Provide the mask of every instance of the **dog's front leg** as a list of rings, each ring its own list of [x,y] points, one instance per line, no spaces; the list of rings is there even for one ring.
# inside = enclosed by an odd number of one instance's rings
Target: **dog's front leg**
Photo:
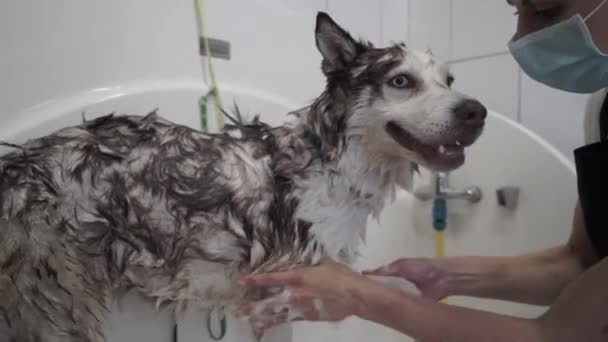
[[[299,308],[292,303],[293,289],[289,288],[267,288],[261,300],[251,304],[251,310],[247,315],[241,316],[237,315],[238,318],[248,322],[251,327],[256,342],[262,342],[267,335],[272,329],[277,329],[284,325],[290,322],[301,320],[303,315]],[[280,333],[278,330],[275,332]]]

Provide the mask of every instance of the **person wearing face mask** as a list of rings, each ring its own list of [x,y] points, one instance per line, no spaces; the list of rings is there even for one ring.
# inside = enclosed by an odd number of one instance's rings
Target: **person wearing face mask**
[[[255,329],[259,332],[293,318],[287,309],[297,309],[297,319],[316,321],[338,321],[350,316],[357,316],[395,329],[418,340],[427,341],[481,342],[490,341],[608,341],[608,228],[608,141],[608,54],[608,0],[508,0],[518,10],[518,28],[509,48],[517,62],[531,78],[548,86],[574,93],[593,93],[587,107],[585,130],[588,145],[579,148],[574,151],[578,181],[579,202],[574,211],[571,238],[564,244],[551,249],[517,257],[463,257],[438,260],[426,259],[403,259],[362,275],[345,266],[329,261],[318,266],[282,273],[252,275],[241,280],[243,287],[288,287],[291,295],[283,295],[248,304],[236,310],[237,317],[246,317],[253,311],[266,313],[265,320],[259,321]],[[550,306],[549,310],[538,319],[525,319],[446,305],[436,301],[450,295],[471,296]],[[417,296],[379,284],[364,275],[400,277],[414,283],[423,295]]]

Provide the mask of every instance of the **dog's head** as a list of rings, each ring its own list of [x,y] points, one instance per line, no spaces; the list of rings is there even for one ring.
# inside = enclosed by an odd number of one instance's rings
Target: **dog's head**
[[[472,144],[482,132],[487,111],[481,103],[450,88],[454,79],[447,66],[439,61],[429,52],[422,52],[409,49],[402,43],[386,48],[374,48],[371,44],[355,40],[325,13],[318,13],[316,31],[317,46],[323,57],[322,69],[327,78],[327,90],[314,104],[311,118],[325,146],[336,146],[340,141],[330,141],[343,132],[343,138],[359,137],[367,152],[374,158],[409,160],[433,170],[444,171],[455,169],[464,163],[464,148]]]

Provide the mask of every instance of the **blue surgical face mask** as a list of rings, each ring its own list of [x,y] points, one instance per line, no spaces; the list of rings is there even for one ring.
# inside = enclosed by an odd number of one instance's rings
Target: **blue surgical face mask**
[[[509,48],[512,54],[527,75],[533,79],[554,88],[575,93],[592,93],[608,86],[608,55],[601,52],[594,43],[590,32],[585,22],[602,7],[608,0],[604,0],[597,8],[584,18],[579,14],[570,19],[530,34],[518,40],[509,42]]]

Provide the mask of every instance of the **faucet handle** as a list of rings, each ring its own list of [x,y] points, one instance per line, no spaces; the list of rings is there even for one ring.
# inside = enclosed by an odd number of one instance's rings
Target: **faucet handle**
[[[483,196],[482,191],[479,187],[475,186],[471,186],[471,187],[465,189],[464,192],[464,197],[469,200],[469,202],[473,203],[477,203],[480,202]]]

